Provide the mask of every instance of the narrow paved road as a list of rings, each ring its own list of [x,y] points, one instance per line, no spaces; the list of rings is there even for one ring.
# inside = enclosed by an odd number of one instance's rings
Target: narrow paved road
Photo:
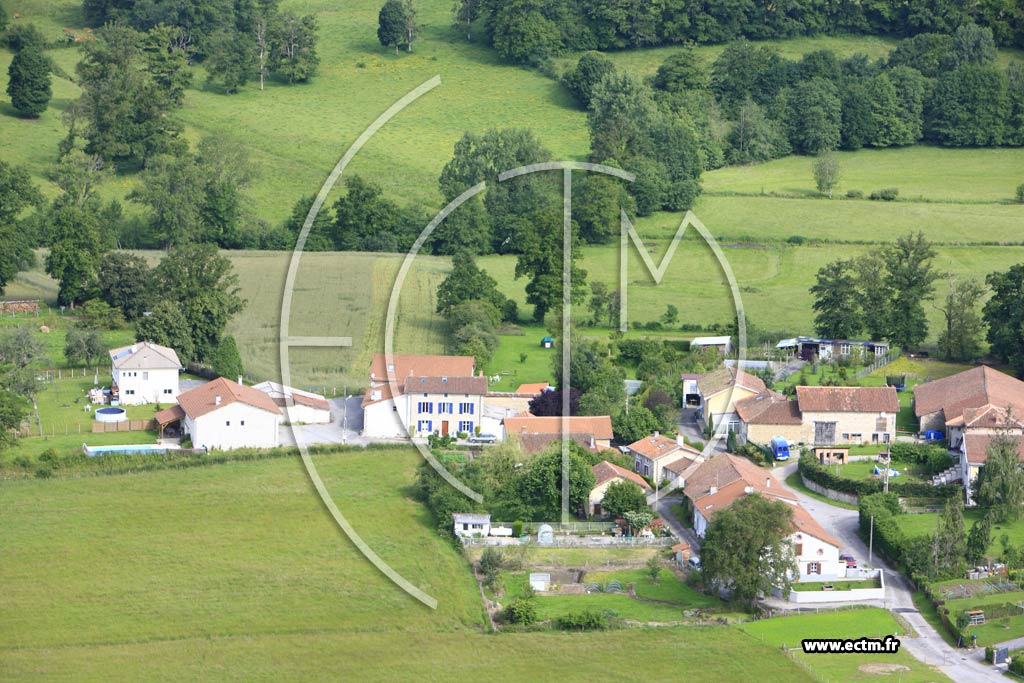
[[[927,665],[935,666],[957,683],[988,683],[999,678],[997,670],[983,662],[983,647],[971,652],[950,647],[913,605],[911,585],[903,576],[894,570],[881,558],[875,555],[869,564],[884,571],[887,598],[879,605],[898,614],[910,624],[918,634],[918,638],[901,638],[902,646],[916,658]],[[830,533],[845,544],[844,550],[855,555],[863,567],[868,559],[868,548],[858,534],[859,521],[857,511],[838,507],[818,500],[798,491],[794,491],[803,507]],[[795,462],[772,470],[773,477],[782,482],[798,468]]]

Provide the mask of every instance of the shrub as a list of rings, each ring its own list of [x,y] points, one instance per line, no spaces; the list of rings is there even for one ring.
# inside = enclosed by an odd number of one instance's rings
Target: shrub
[[[863,191],[858,189],[852,189],[847,191],[846,196],[850,199],[863,199],[864,195]]]
[[[42,467],[36,470],[35,474],[36,478],[44,479],[52,477],[53,474],[51,469]]]
[[[590,609],[587,609],[581,612],[570,612],[558,618],[557,623],[559,629],[564,630],[574,630],[578,631],[593,630],[603,630],[609,628],[609,619],[607,614]]]
[[[898,188],[892,187],[873,191],[868,198],[872,200],[893,201],[897,198],[899,192]]]
[[[1017,186],[1015,195],[1018,202],[1020,203],[1024,203],[1024,183],[1020,184],[1022,185]]]
[[[787,237],[785,241],[790,244],[798,245],[802,245],[807,242],[807,238],[801,235],[793,235],[788,237]]]
[[[464,431],[459,431],[456,435],[458,439],[463,440],[467,439],[468,437],[468,433]]]
[[[492,546],[488,546],[484,550],[478,563],[478,567],[481,573],[490,581],[499,573],[503,563],[503,555],[500,550]]]
[[[537,618],[537,610],[533,599],[529,598],[516,598],[509,603],[504,612],[507,620],[511,623],[523,625],[530,625],[536,622]]]
[[[1009,665],[1009,671],[1019,676],[1024,676],[1024,655],[1018,655],[1012,659]]]
[[[523,530],[523,521],[515,520],[512,525],[513,537],[517,538],[522,536]]]

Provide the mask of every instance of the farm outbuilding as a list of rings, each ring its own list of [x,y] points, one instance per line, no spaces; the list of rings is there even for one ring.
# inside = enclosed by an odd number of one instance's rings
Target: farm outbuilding
[[[541,339],[540,343],[540,347],[549,349],[554,347],[554,339],[550,336],[546,336]]]

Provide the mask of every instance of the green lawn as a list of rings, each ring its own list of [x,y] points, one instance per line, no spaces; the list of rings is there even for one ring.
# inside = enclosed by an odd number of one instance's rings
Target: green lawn
[[[702,604],[687,605],[681,604],[673,605],[636,600],[624,593],[597,593],[578,595],[556,595],[538,594],[535,599],[539,621],[555,620],[570,612],[578,612],[588,609],[600,611],[609,610],[621,618],[630,621],[664,623],[684,622],[685,617],[683,611]],[[503,573],[506,600],[522,595],[529,584],[528,572]],[[627,588],[624,583],[623,590]]]
[[[879,479],[883,477],[873,475],[873,469],[879,464],[871,460],[859,460],[840,465],[827,465],[829,471],[843,478],[858,480],[871,479]],[[898,477],[890,477],[890,481],[908,481],[913,482],[930,481],[930,476],[927,472],[912,469],[907,463],[893,462],[892,468],[900,473]],[[877,454],[881,446],[862,446],[861,449],[871,449],[872,454]]]
[[[907,536],[925,535],[933,535],[937,527],[938,513],[924,513],[920,514],[899,514],[896,519],[900,527]],[[1003,535],[1008,535],[1011,544],[1018,547],[1024,543],[1024,519],[1018,521],[994,525],[992,531],[992,541],[989,547],[989,553],[994,557],[998,557],[1002,551],[1000,540]],[[966,509],[964,513],[965,526],[968,532],[981,517],[983,512],[973,509]]]
[[[24,457],[34,460],[45,451],[51,449],[62,455],[80,452],[83,443],[92,446],[157,443],[156,433],[149,431],[136,431],[97,433],[86,432],[83,427],[83,433],[61,434],[51,436],[19,438],[8,448],[3,451],[0,462],[7,463],[18,457]]]
[[[499,334],[500,344],[493,358],[484,368],[485,374],[500,376],[500,381],[489,385],[490,389],[496,391],[514,391],[520,384],[527,383],[545,382],[556,383],[552,372],[552,359],[562,357],[558,349],[545,349],[540,346],[540,340],[548,334],[544,327],[539,325],[518,325],[523,334]],[[521,354],[526,354],[526,361],[520,361]]]
[[[644,629],[588,634],[535,633],[484,636],[482,603],[465,558],[436,532],[424,509],[404,494],[420,456],[410,449],[347,452],[316,456],[319,471],[342,511],[370,546],[397,571],[440,601],[435,611],[413,600],[373,568],[337,529],[316,496],[298,459],[288,458],[116,476],[2,482],[0,544],[4,549],[0,578],[5,588],[0,598],[0,677],[5,681],[71,680],[105,682],[113,679],[158,681],[413,680],[477,681],[498,671],[510,680],[544,680],[556,669],[565,681],[660,679],[687,668],[693,681],[743,680],[752,674],[770,681],[809,681],[807,675],[773,648],[732,627]],[[637,617],[660,621],[681,611],[657,605]],[[620,648],[646,653],[624,662]],[[712,671],[702,665],[710,658],[720,662]]]
[[[762,642],[775,647],[785,646],[790,649],[794,657],[812,670],[818,680],[847,681],[876,681],[880,676],[860,668],[872,664],[896,664],[910,669],[897,671],[899,680],[911,683],[920,683],[950,680],[939,671],[921,663],[902,648],[895,654],[804,654],[800,648],[800,640],[807,638],[856,638],[863,637],[880,638],[902,632],[900,627],[889,612],[879,608],[865,608],[829,613],[777,618],[744,624],[739,627]],[[885,678],[894,678],[896,672]]]
[[[878,588],[880,584],[877,580],[867,579],[869,580],[851,581],[808,582],[798,582],[791,585],[793,590],[806,592],[811,591],[821,591],[825,585],[831,586],[833,591],[848,591],[856,589],[863,589]]]
[[[652,581],[647,569],[639,569],[602,572],[587,572],[583,580],[587,583],[593,582],[604,585],[611,581],[619,581],[625,590],[629,584],[634,584],[637,597],[675,603],[690,608],[709,608],[722,607],[723,603],[714,597],[695,591],[682,582],[670,569],[663,568],[659,575],[657,583]]]

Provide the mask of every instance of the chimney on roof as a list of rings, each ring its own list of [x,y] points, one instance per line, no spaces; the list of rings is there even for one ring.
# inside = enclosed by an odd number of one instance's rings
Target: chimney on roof
[[[239,375],[237,381],[239,385],[244,385],[243,380],[243,376],[241,375]]]
[[[686,446],[684,438],[685,437],[681,434],[677,434],[676,441],[677,445],[681,447]]]
[[[771,478],[770,476],[766,476],[765,483],[765,488],[770,490],[771,486]]]
[[[709,489],[709,495],[712,495],[718,492],[718,487],[716,486],[711,486]]]
[[[751,486],[746,486],[744,489],[744,493],[748,495],[754,493],[754,488]]]
[[[222,399],[220,395],[216,395],[215,398],[215,405],[219,406],[222,403]]]
[[[654,431],[654,438],[656,439],[660,436],[659,431],[655,430],[657,431]]]

